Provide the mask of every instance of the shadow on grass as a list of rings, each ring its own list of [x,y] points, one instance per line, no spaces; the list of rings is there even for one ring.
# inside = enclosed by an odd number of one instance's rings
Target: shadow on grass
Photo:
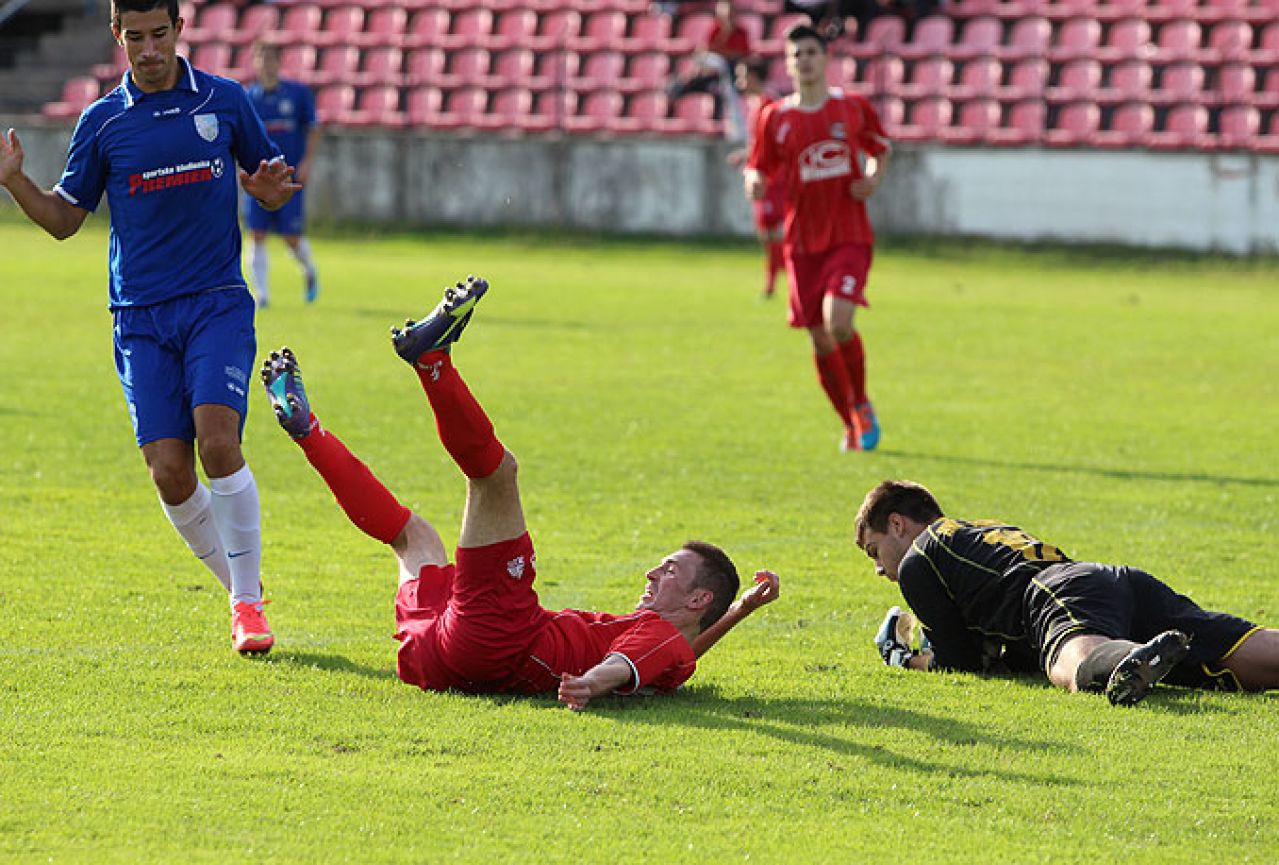
[[[1147,471],[1038,462],[1022,462],[1005,459],[987,459],[963,456],[919,453],[882,447],[879,452],[887,456],[903,458],[931,460],[945,463],[1072,474],[1079,474],[1110,479],[1227,484],[1261,487],[1279,488],[1279,478],[1242,477],[1201,473]]]
[[[336,673],[352,673],[370,678],[383,679],[396,679],[396,673],[389,667],[370,667],[356,663],[342,656],[338,655],[291,651],[275,651],[259,660],[263,663],[274,665],[286,664],[314,668]]]

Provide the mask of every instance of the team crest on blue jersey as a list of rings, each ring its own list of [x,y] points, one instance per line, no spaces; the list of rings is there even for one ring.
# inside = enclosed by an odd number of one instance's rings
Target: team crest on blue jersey
[[[201,138],[208,142],[213,142],[218,138],[219,126],[218,119],[216,114],[199,114],[194,116],[194,121],[197,132]]]
[[[218,157],[213,159],[210,166],[212,175],[215,179],[221,177],[224,171],[224,163],[222,157]]]

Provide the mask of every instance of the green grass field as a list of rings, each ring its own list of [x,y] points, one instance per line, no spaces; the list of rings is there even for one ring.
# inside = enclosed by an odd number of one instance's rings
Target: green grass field
[[[300,355],[314,409],[409,504],[455,541],[464,485],[438,442],[416,380],[388,347],[387,326],[430,309],[444,284],[474,271],[495,285],[454,358],[521,463],[525,508],[537,544],[543,604],[624,611],[636,602],[645,569],[690,536],[722,543],[745,573],[767,565],[783,575],[783,596],[716,647],[687,687],[670,697],[605,699],[578,715],[549,700],[425,694],[394,678],[392,556],[350,526],[255,392],[245,448],[262,491],[266,581],[278,648],[263,661],[230,652],[225,598],[164,520],[135,447],[112,365],[102,220],[62,246],[10,219],[0,227],[0,677],[0,860],[29,862],[645,862],[1138,863],[1275,862],[1279,857],[1279,695],[1218,695],[1165,688],[1131,711],[1035,681],[887,670],[870,642],[884,610],[900,598],[852,544],[851,521],[864,490],[886,476],[924,481],[954,516],[1007,518],[1078,557],[1142,565],[1206,605],[1279,625],[1279,434],[1279,266],[1256,261],[929,242],[880,248],[862,329],[869,349],[871,391],[886,431],[878,452],[844,456],[803,336],[784,328],[782,304],[756,301],[760,257],[752,247],[528,238],[331,236],[316,241],[325,283],[320,304],[306,308],[282,246],[274,246],[275,304],[259,317],[260,352],[288,342]]]

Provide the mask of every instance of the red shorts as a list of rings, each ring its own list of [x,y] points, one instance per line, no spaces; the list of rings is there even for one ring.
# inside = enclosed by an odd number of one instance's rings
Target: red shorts
[[[457,564],[423,567],[417,579],[402,582],[396,597],[396,637],[401,643],[396,667],[402,681],[430,690],[454,689],[472,692],[498,692],[506,690],[551,615],[540,606],[533,584],[536,573],[534,548],[527,532],[518,538],[483,547],[457,549]]]
[[[863,307],[869,306],[865,296],[865,285],[873,255],[872,246],[864,244],[845,244],[814,254],[796,254],[787,252],[786,261],[790,289],[789,300],[789,322],[792,327],[814,327],[824,323],[823,300],[829,294]]]

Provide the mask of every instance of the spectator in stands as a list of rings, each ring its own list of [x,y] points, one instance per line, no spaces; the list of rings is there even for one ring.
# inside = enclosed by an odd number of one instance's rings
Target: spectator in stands
[[[786,192],[780,176],[765,178],[765,191],[763,199],[751,201],[757,236],[766,254],[766,278],[761,298],[768,299],[774,297],[776,277],[784,267],[782,245]],[[751,58],[738,62],[736,69],[736,84],[746,103],[748,139],[746,147],[735,149],[727,155],[728,162],[735,167],[745,167],[749,146],[759,132],[759,122],[764,110],[772,101],[765,88],[768,71],[768,61],[761,58]]]
[[[685,94],[695,92],[709,92],[715,97],[715,117],[727,117],[728,123],[726,133],[729,140],[742,141],[746,138],[745,112],[734,82],[734,66],[751,54],[750,35],[737,19],[731,0],[718,0],[715,9],[715,20],[704,45],[700,46],[695,56],[695,64],[690,74],[673,79],[668,87],[668,96],[672,102]]]
[[[105,194],[110,207],[109,299],[113,317],[116,366],[138,444],[168,518],[191,550],[230,593],[233,648],[242,653],[268,652],[275,641],[263,615],[259,492],[240,447],[255,351],[254,303],[242,277],[240,232],[237,217],[237,166],[240,185],[270,209],[283,206],[300,187],[237,82],[200,72],[175,52],[184,25],[177,0],[112,0],[111,31],[130,65],[120,85],[84,110],[72,136],[65,171],[53,190],[40,189],[23,170],[24,153],[14,130],[0,137],[0,182],[31,221],[59,240],[74,236]],[[196,442],[207,485],[196,476]]]
[[[309,178],[319,136],[313,92],[304,83],[280,77],[280,47],[268,40],[258,40],[253,47],[253,59],[257,78],[246,90],[270,137],[282,151],[288,164],[295,166],[295,180],[304,186]],[[309,243],[305,235],[305,190],[299,190],[288,204],[274,211],[267,210],[251,196],[245,196],[245,216],[252,240],[250,271],[258,307],[266,307],[269,302],[269,258],[267,248],[267,236],[270,231],[279,234],[302,269],[304,280],[304,298],[307,303],[314,302],[319,292],[318,274]]]
[[[846,30],[845,20],[852,17],[857,23],[856,32],[859,36],[865,33],[871,20],[883,14],[893,14],[902,17],[906,22],[909,34],[918,20],[937,12],[940,7],[940,0],[841,0],[785,0],[782,11],[808,14],[814,27],[830,40],[842,35]]]

